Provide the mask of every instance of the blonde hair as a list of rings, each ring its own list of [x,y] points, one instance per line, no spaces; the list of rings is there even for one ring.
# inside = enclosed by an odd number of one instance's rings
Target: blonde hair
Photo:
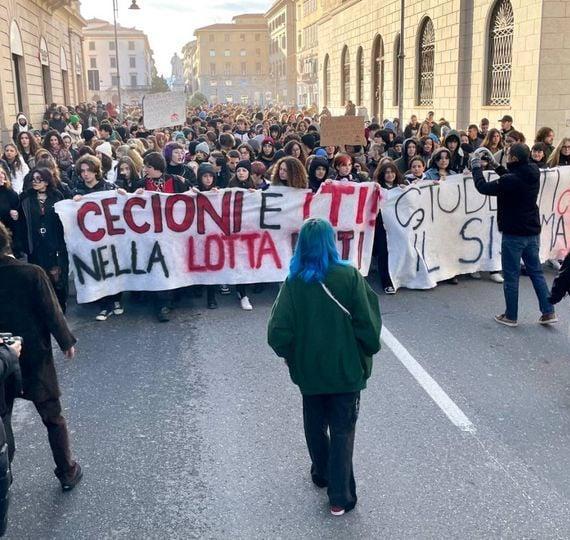
[[[547,166],[551,168],[552,167],[557,167],[559,164],[561,151],[562,147],[570,142],[570,137],[563,137],[552,153],[550,157],[547,162]]]

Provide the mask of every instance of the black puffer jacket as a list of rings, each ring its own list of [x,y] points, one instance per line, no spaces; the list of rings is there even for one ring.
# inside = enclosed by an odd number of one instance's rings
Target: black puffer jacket
[[[540,171],[536,164],[527,162],[510,163],[508,172],[503,166],[495,169],[500,178],[486,183],[481,167],[473,167],[473,180],[478,191],[483,194],[497,197],[497,218],[499,230],[505,234],[517,236],[534,236],[540,234],[541,226],[537,202],[540,186]]]

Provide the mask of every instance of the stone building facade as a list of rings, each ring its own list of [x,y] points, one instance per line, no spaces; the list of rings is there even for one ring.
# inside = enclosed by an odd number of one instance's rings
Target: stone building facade
[[[186,72],[194,71],[196,86],[193,90],[202,92],[211,103],[266,103],[265,91],[269,85],[268,62],[269,40],[267,26],[263,14],[245,14],[233,18],[232,23],[211,25],[195,30],[196,46],[187,46],[185,51],[195,57],[185,58]]]
[[[570,66],[566,61],[570,52],[570,1],[527,0],[406,0],[404,22],[404,78],[403,101],[404,122],[414,113],[421,119],[432,109],[438,118],[444,117],[453,125],[463,127],[484,117],[489,118],[492,126],[505,114],[513,115],[515,127],[523,131],[532,142],[537,127],[549,125],[558,136],[570,133]],[[323,14],[318,25],[318,46],[320,87],[319,106],[327,106],[335,113],[343,113],[346,99],[351,99],[359,108],[359,113],[369,117],[392,118],[398,115],[398,71],[401,65],[398,55],[400,24],[400,1],[380,2],[374,0],[321,0]]]
[[[0,6],[0,46],[1,50],[0,91],[0,128],[3,142],[7,142],[11,136],[11,129],[18,111],[23,111],[29,118],[32,125],[39,127],[47,104],[54,102],[61,104],[75,104],[85,99],[85,84],[82,45],[82,31],[86,21],[81,17],[78,0],[5,0]]]
[[[114,25],[105,20],[97,19],[89,19],[84,30],[84,59],[86,68],[87,90],[87,100],[119,103],[117,88],[118,84],[116,47],[115,40]],[[140,103],[144,95],[150,91],[152,78],[152,69],[154,65],[153,54],[147,35],[142,31],[135,28],[124,27],[118,24],[117,28],[118,46],[118,57],[121,88],[121,100],[126,105]]]
[[[319,102],[319,37],[318,24],[322,14],[322,2],[318,0],[297,0],[296,11],[297,53],[297,102],[299,106],[309,107]]]
[[[194,39],[184,45],[182,49],[183,69],[183,74],[185,85],[185,92],[192,95],[198,89],[197,70],[197,59],[196,54],[197,44],[197,40]]]
[[[265,17],[269,31],[269,68],[272,81],[268,91],[269,102],[294,105],[297,101],[297,78],[298,74],[297,61],[296,7],[298,3],[294,0],[277,0],[266,13]]]

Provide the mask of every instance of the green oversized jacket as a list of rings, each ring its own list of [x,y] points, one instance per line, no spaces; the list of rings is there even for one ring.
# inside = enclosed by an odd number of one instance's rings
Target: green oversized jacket
[[[377,296],[355,267],[336,265],[331,267],[324,282],[335,297],[351,313],[352,319],[328,296],[319,283],[307,283],[299,279],[285,281],[274,304],[268,326],[268,342],[278,356],[286,359],[292,381],[299,386],[302,394],[307,395],[354,392],[364,389],[372,368],[372,356],[380,350],[381,318]]]

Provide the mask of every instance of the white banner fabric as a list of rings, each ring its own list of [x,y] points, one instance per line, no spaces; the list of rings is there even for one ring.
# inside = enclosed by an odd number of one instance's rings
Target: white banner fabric
[[[501,271],[501,235],[497,229],[496,197],[488,197],[478,193],[470,176],[455,175],[436,185],[431,182],[421,182],[408,187],[382,191],[381,211],[387,235],[390,274],[395,288],[429,289],[436,286],[438,282],[458,275],[481,271]],[[542,170],[540,192],[538,202],[542,226],[540,255],[542,260],[564,258],[570,247],[570,167]]]
[[[89,302],[123,291],[152,291],[173,289],[198,284],[226,284],[276,282],[285,280],[296,240],[304,219],[311,217],[327,218],[335,228],[338,246],[343,258],[351,261],[366,276],[368,272],[374,236],[374,222],[378,211],[380,190],[377,184],[369,182],[358,184],[333,182],[325,185],[315,196],[308,190],[272,186],[268,190],[252,192],[238,189],[229,189],[214,193],[199,193],[167,194],[147,192],[141,195],[122,195],[109,191],[83,197],[80,201],[65,200],[56,204],[56,210],[62,222],[79,304]]]

